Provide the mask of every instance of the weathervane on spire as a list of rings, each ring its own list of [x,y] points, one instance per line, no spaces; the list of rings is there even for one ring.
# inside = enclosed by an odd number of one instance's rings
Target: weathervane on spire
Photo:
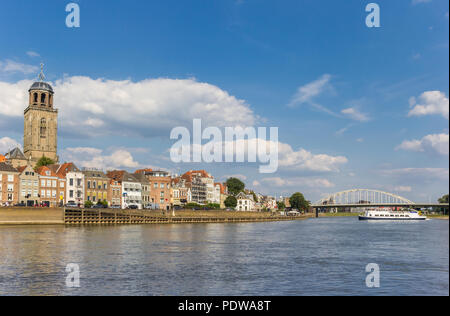
[[[45,76],[43,71],[44,65],[44,63],[42,63],[40,64],[41,68],[41,71],[38,77],[38,78],[42,83],[45,79]]]

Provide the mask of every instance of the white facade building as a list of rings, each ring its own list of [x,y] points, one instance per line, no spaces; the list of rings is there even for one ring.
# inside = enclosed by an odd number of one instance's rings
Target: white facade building
[[[255,202],[252,195],[251,194],[247,195],[245,193],[241,192],[236,196],[237,202],[236,210],[239,211],[254,211],[255,209]]]
[[[142,184],[132,175],[127,173],[123,176],[122,183],[122,208],[128,208],[131,206],[137,206],[138,210],[143,208],[142,201]]]
[[[74,171],[66,173],[66,201],[67,203],[74,202],[75,204],[83,206],[85,202],[84,194],[85,190],[84,185],[85,181],[84,180],[84,174],[80,171]]]

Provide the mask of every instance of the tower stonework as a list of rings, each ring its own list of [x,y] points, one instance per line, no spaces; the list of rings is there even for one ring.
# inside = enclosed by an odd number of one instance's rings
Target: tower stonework
[[[58,163],[57,148],[57,142],[58,110],[54,108],[53,103],[54,92],[50,84],[43,81],[44,77],[41,71],[40,80],[34,83],[29,90],[29,105],[24,111],[24,155],[33,162],[33,165],[44,156]]]

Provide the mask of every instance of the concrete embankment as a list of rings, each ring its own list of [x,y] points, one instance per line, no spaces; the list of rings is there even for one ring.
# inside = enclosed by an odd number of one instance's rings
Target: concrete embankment
[[[0,225],[45,225],[64,224],[64,213],[62,208],[26,208],[13,207],[9,208],[0,208]]]
[[[249,212],[202,211],[191,211],[187,210],[165,213],[158,211],[121,210],[99,209],[70,209],[64,210],[63,208],[47,209],[15,208],[0,208],[0,225],[54,225],[58,224],[75,225],[93,225],[126,224],[170,224],[193,223],[222,223],[255,222],[284,221],[307,219],[313,215],[308,215],[296,217],[274,216],[269,213]]]

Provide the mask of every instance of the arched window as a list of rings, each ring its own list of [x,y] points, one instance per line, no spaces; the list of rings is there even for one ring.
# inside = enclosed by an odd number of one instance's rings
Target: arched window
[[[42,118],[40,124],[40,137],[42,138],[46,138],[46,122],[45,118]]]
[[[50,93],[49,98],[49,106],[52,106],[52,97]]]
[[[38,94],[36,93],[34,93],[33,98],[34,98],[34,102],[37,103],[38,101]]]
[[[41,93],[41,103],[45,103],[46,96],[44,92],[42,95]]]

